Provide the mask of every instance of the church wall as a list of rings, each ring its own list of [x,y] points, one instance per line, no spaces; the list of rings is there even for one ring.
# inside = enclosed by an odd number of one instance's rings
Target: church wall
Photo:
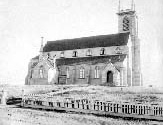
[[[90,79],[91,83],[91,84],[95,85],[99,85],[102,84],[102,71],[106,65],[105,63],[101,64],[101,63],[93,65],[92,64],[91,71],[91,79],[90,77],[91,81]],[[99,78],[95,78],[95,68],[98,67],[99,69]]]
[[[57,51],[45,52],[44,55],[47,55],[48,52],[50,54],[50,58],[54,58],[53,57],[55,54],[57,59],[59,58],[63,58],[61,56],[61,52],[64,52],[64,58],[72,58],[83,57],[87,57],[87,56],[86,54],[89,49],[91,50],[92,54],[91,56],[100,56],[100,52],[102,48],[106,49],[105,50],[105,55],[116,55],[117,49],[116,51],[117,46],[113,46],[111,47],[99,47],[93,48],[77,49],[73,50]],[[123,53],[121,54],[126,54],[129,52],[125,50],[128,50],[128,46],[118,46],[119,47],[121,52]],[[77,57],[73,57],[73,51],[77,51],[78,52],[78,56]]]
[[[67,84],[87,84],[88,82],[87,81],[88,69],[88,65],[84,64],[78,65],[74,64],[74,65],[61,66],[60,69],[62,73],[60,74],[65,75],[66,75],[66,69],[68,66],[69,70],[69,78],[67,80]],[[80,76],[79,72],[81,67],[83,67],[85,71],[84,74],[84,78],[80,78]]]
[[[48,84],[48,75],[49,65],[53,67],[53,65],[47,63],[49,59],[50,61],[51,63],[54,57],[54,55],[56,59],[63,58],[72,58],[89,57],[87,54],[87,52],[90,48],[91,52],[91,57],[97,56],[112,55],[128,54],[128,47],[127,45],[125,46],[118,46],[104,47],[88,48],[72,50],[66,50],[64,51],[64,55],[62,58],[61,55],[62,51],[58,51],[44,52],[42,53],[43,57],[41,57],[41,60],[31,60],[31,63],[35,63],[38,61],[38,64],[33,67],[35,68],[30,68],[29,72],[30,71],[32,71],[32,77],[27,80],[31,84]],[[66,75],[66,69],[68,66],[69,70],[69,78],[66,79],[66,84],[91,84],[95,85],[106,84],[106,75],[104,79],[104,77],[102,77],[102,73],[109,60],[107,62],[99,63],[98,63],[95,61],[90,62],[89,63],[83,62],[69,65],[65,65],[59,66],[57,67],[59,71],[59,75]],[[84,74],[84,78],[80,78],[80,67],[83,67],[85,71]],[[99,70],[99,77],[97,78],[95,78],[95,67],[98,66]],[[116,80],[117,78],[117,73],[113,75],[113,80],[115,83],[113,84],[117,85],[120,83]],[[116,67],[120,67],[119,68],[123,67],[123,63],[121,62],[117,62],[113,65]],[[73,57],[73,52],[76,51],[78,52],[77,57]],[[101,55],[101,49],[104,48],[105,50],[104,55]],[[40,69],[42,69],[43,74],[43,78],[40,77]],[[98,64],[94,64],[95,62],[97,63]],[[127,72],[123,72],[124,74]],[[125,80],[125,78],[122,79]],[[54,84],[54,83],[55,82],[51,83]]]
[[[47,78],[40,79],[36,78],[32,78],[31,80],[30,78],[30,85],[48,85],[48,81]]]
[[[107,66],[108,62],[92,64],[93,62],[86,63],[82,62],[79,64],[80,63],[76,64],[66,65],[58,66],[59,74],[60,75],[66,75],[66,69],[68,66],[69,70],[69,78],[66,79],[66,84],[89,84],[98,85],[103,84],[108,85],[104,82],[102,82],[102,72],[106,66]],[[47,80],[48,76],[48,72],[49,68],[44,61],[42,62],[41,62],[36,66],[32,70],[32,78],[30,80],[30,84],[49,84]],[[80,78],[80,67],[83,67],[85,70],[85,74],[84,72],[85,77],[84,78]],[[99,70],[99,78],[95,78],[95,67],[98,66]],[[124,66],[123,62],[117,62],[113,64],[115,65],[113,66],[119,67],[119,68]],[[39,71],[41,66],[43,66],[42,68],[43,70],[44,78],[40,78],[40,76]],[[114,82],[116,82],[115,84],[118,85],[119,83],[117,84],[117,81]],[[54,84],[53,82],[52,84]],[[124,81],[124,78],[123,79]]]
[[[32,70],[32,78],[40,78],[40,68],[38,67],[33,69]],[[50,68],[45,67],[41,68],[43,69],[43,78],[48,78],[48,69]]]
[[[32,71],[32,78],[39,78],[39,70],[37,69],[33,70]]]
[[[67,83],[65,84],[89,84],[98,85],[103,84],[102,81],[102,72],[104,68],[107,64],[103,63],[100,63],[98,64],[93,65],[89,64],[81,64],[67,65],[59,67],[62,75],[66,75],[66,68],[69,67],[69,76],[71,76],[67,79]],[[85,78],[80,78],[80,67],[84,67],[85,71],[84,76],[85,74]],[[95,67],[98,66],[99,70],[99,78],[95,78]]]
[[[33,85],[44,85],[48,84],[48,74],[49,66],[45,63],[47,62],[43,61],[38,63],[37,64],[34,68],[32,65],[33,61],[30,62],[32,63],[30,63],[28,68],[29,68],[28,74],[26,78],[26,85],[30,85],[28,84]],[[42,77],[41,79],[40,73],[40,69],[42,69]]]

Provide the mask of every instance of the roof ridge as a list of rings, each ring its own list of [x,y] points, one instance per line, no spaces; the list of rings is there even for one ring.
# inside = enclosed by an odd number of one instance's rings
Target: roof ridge
[[[92,38],[95,37],[93,38],[98,37],[102,36],[100,37],[105,36],[111,36],[121,34],[129,34],[129,32],[126,32],[122,33],[118,33],[112,34],[98,35],[89,36],[77,37],[71,38],[61,39],[46,41],[49,42],[61,41],[68,40],[68,41],[71,40],[76,40],[86,38]]]

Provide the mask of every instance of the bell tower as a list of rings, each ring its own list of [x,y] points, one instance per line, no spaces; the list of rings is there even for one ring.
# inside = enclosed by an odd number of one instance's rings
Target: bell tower
[[[128,59],[128,64],[130,64],[130,72],[126,73],[128,74],[127,77],[128,80],[127,81],[129,86],[141,86],[141,74],[140,57],[140,40],[138,38],[138,18],[136,14],[134,1],[132,0],[131,5],[131,9],[129,9],[121,10],[121,5],[120,0],[119,0],[118,13],[117,12],[118,18],[118,32],[121,33],[129,32],[130,34],[130,39],[131,45],[129,49],[132,51],[127,55]]]

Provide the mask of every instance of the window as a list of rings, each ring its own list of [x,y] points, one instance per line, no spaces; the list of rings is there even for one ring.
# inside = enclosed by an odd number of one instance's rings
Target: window
[[[64,56],[64,52],[61,52],[61,56],[63,59]]]
[[[79,78],[85,78],[85,71],[83,67],[81,67],[79,71],[79,76],[80,74]]]
[[[66,67],[66,74],[67,78],[70,78],[69,73],[69,67]]]
[[[30,77],[31,79],[33,75],[33,70],[31,70]]]
[[[49,106],[53,107],[53,102],[49,102]]]
[[[95,68],[95,78],[99,78],[99,67],[97,65]]]
[[[100,51],[100,55],[104,55],[105,53],[105,49],[103,47]]]
[[[129,20],[127,16],[125,16],[123,20],[123,31],[129,31]]]
[[[86,54],[87,56],[91,56],[92,55],[92,51],[89,49],[88,49]]]
[[[43,70],[42,67],[39,71],[40,78],[43,78]]]
[[[78,55],[77,51],[73,51],[73,57],[77,57]]]
[[[122,54],[122,51],[120,47],[117,47],[115,50],[116,54]]]

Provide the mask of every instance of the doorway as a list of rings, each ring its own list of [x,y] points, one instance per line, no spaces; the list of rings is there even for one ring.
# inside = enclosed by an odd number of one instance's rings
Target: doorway
[[[112,71],[108,71],[107,74],[107,83],[111,84],[112,86],[113,82],[113,75]]]

